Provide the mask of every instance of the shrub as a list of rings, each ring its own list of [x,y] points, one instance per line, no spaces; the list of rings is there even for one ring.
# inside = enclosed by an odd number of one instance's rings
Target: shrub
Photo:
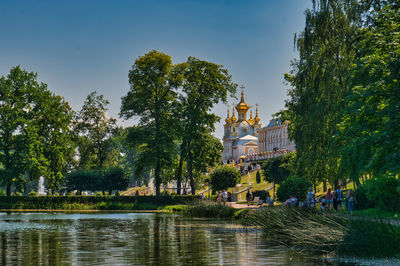
[[[357,204],[355,205],[356,209],[366,209],[375,207],[375,203],[370,200],[369,199],[367,195],[368,190],[367,185],[365,185],[358,188],[354,191]]]
[[[104,206],[116,206],[115,203],[122,204],[134,204],[135,208],[146,209],[154,209],[158,206],[172,205],[177,204],[188,204],[201,200],[200,196],[186,195],[188,196],[126,196],[122,197],[102,196],[43,196],[39,197],[23,196],[0,196],[0,209],[64,209],[79,208],[84,205],[84,209],[96,208],[96,204],[104,202]],[[77,206],[77,208],[70,206]]]
[[[214,191],[227,189],[229,187],[233,187],[238,183],[240,182],[241,177],[240,172],[236,169],[232,167],[228,166],[218,166],[211,175],[211,177],[210,184]]]
[[[261,175],[259,171],[257,171],[256,176],[256,181],[258,185],[261,181]]]
[[[232,218],[234,215],[235,209],[231,207],[212,202],[200,202],[187,207],[186,209],[183,209],[183,213],[187,216],[194,217],[215,218]]]
[[[310,181],[305,179],[306,178],[291,176],[286,180],[282,182],[277,191],[277,197],[280,202],[284,202],[286,200],[291,196],[289,195],[295,195],[299,201],[304,201],[306,198],[307,191],[310,186],[311,188],[311,184]]]
[[[99,192],[96,192],[95,196],[99,197],[103,196],[103,194],[100,190]]]
[[[259,191],[255,191],[251,194],[253,194],[253,197],[259,197],[260,200],[261,198],[264,202],[267,198],[268,192],[264,191],[266,190],[261,190]]]
[[[398,181],[393,177],[381,177],[379,178],[369,179],[365,185],[367,189],[367,194],[368,200],[375,204],[379,209],[387,211],[393,211],[400,210],[399,194],[397,191]],[[357,200],[358,203],[358,197]]]

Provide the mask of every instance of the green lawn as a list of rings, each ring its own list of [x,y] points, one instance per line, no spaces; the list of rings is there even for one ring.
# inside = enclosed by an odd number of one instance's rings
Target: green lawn
[[[400,220],[400,212],[389,212],[380,210],[376,208],[372,208],[370,209],[358,210],[354,210],[353,213],[354,216],[372,217],[376,218],[393,219]]]
[[[264,190],[272,186],[272,184],[267,182],[263,180],[262,170],[260,170],[261,177],[261,181],[258,185],[256,179],[256,175],[257,171],[254,171],[241,177],[241,181],[240,183],[242,186],[238,188],[235,188],[235,192],[237,190],[241,190],[248,187],[250,182],[252,187],[251,190],[253,191]],[[245,200],[246,191],[240,194],[239,195],[239,200]],[[230,188],[229,191],[232,192],[232,188]],[[271,192],[270,191],[272,197],[272,190]]]

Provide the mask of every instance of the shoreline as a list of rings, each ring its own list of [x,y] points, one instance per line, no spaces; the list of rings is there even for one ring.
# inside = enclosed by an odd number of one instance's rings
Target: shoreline
[[[70,212],[79,213],[106,213],[104,212],[111,213],[161,213],[171,213],[170,211],[166,210],[108,210],[88,209],[79,210],[77,209],[73,210],[61,209],[0,209],[0,213],[11,212],[67,212],[72,213]]]

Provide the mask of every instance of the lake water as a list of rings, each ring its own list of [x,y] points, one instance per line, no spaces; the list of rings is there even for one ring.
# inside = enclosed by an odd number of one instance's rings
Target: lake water
[[[0,213],[0,265],[321,265],[322,262],[296,254],[282,247],[272,245],[263,239],[261,232],[254,228],[245,227],[239,224],[232,222],[198,219],[192,219],[170,214],[148,213],[96,213],[92,214],[60,213]]]

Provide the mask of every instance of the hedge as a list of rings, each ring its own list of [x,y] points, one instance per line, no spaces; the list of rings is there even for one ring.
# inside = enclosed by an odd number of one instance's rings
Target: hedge
[[[176,196],[172,195],[164,195],[162,196],[89,196],[0,196],[0,209],[64,209],[66,205],[95,205],[103,202],[110,204],[122,203],[145,204],[151,204],[159,206],[191,203],[201,199],[201,196],[197,195],[193,196],[193,195]]]

